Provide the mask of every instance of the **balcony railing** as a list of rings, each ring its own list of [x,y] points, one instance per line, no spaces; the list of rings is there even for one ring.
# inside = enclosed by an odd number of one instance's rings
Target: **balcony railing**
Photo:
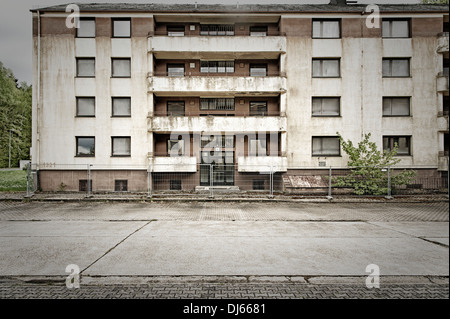
[[[194,72],[160,71],[154,72],[148,72],[147,76],[150,77],[191,77],[189,76],[196,77],[286,77],[286,72],[274,71],[264,73],[257,73],[249,74],[251,73],[243,74],[237,74],[234,72],[222,72],[218,73],[200,72],[202,73]]]
[[[286,36],[285,32],[267,30],[266,32],[251,33],[248,31],[244,33],[242,31],[238,32],[232,31],[219,31],[215,34],[210,32],[206,33],[200,33],[198,30],[194,31],[186,30],[188,31],[180,31],[176,32],[170,31],[152,31],[148,32],[148,37],[159,36],[181,37],[185,36],[186,37],[219,37],[224,36],[222,37],[245,36]]]
[[[285,112],[274,111],[264,112],[244,112],[236,111],[214,110],[200,111],[201,111],[179,113],[181,112],[169,112],[165,111],[157,112],[149,112],[148,117],[166,117],[170,116],[175,117],[212,117],[216,116],[221,117],[221,116],[230,117],[256,117],[258,116],[263,117],[267,116],[278,117],[284,117],[286,116]]]

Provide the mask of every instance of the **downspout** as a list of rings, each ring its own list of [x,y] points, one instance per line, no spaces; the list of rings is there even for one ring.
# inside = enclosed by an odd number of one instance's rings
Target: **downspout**
[[[41,90],[40,86],[41,74],[41,29],[40,12],[38,9],[37,12],[38,26],[37,35],[38,39],[37,58],[38,59],[37,64],[37,102],[36,107],[37,105],[36,112],[36,152],[35,150],[36,158],[35,160],[37,165],[36,169],[40,168],[39,167],[40,159],[40,103],[41,93],[40,95]]]

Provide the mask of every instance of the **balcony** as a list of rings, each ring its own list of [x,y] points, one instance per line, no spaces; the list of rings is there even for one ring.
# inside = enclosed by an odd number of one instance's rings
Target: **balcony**
[[[448,53],[449,51],[449,32],[443,32],[438,34],[438,43],[437,52],[442,54],[444,53]]]
[[[448,113],[446,114],[443,112],[439,112],[438,115],[438,119],[437,123],[438,131],[449,131],[449,118]]]
[[[449,77],[448,73],[446,73],[442,72],[438,74],[437,79],[437,91],[442,93],[443,92],[448,92],[449,90]]]
[[[445,152],[441,151],[443,152],[439,152],[438,159],[438,171],[448,171],[449,165],[449,152],[447,151]]]
[[[238,159],[238,172],[259,172],[263,173],[274,172],[287,172],[287,157],[281,156],[239,156]]]
[[[195,173],[197,170],[197,158],[188,156],[157,156],[150,158],[149,163],[150,168],[152,172],[190,172]]]
[[[279,73],[275,74],[268,74],[268,76],[245,76],[243,77],[235,76],[161,76],[150,73],[148,78],[149,84],[149,93],[160,93],[169,96],[174,93],[179,92],[189,92],[189,95],[208,95],[212,92],[216,93],[231,94],[260,95],[266,93],[273,93],[278,94],[286,92],[286,77],[282,74]]]
[[[150,114],[149,119],[149,132],[169,133],[172,132],[199,132],[203,131],[216,132],[228,131],[233,132],[260,132],[264,131],[273,132],[284,132],[287,128],[287,120],[283,113],[277,113],[277,116],[189,116],[189,113],[184,116],[155,116],[155,114]]]
[[[286,37],[280,35],[280,34],[264,36],[171,36],[154,34],[149,36],[148,41],[148,50],[154,54],[155,58],[175,59],[186,58],[194,59],[219,57],[223,59],[228,59],[244,58],[250,56],[256,59],[273,59],[278,58],[280,54],[286,52]]]

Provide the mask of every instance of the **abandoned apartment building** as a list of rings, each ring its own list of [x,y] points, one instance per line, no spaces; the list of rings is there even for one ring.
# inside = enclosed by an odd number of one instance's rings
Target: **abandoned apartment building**
[[[69,191],[113,191],[144,192],[149,189],[194,191],[208,186],[231,187],[241,190],[268,190],[270,177],[279,190],[302,182],[302,177],[327,175],[329,167],[345,169],[349,157],[341,149],[337,131],[347,140],[358,142],[368,132],[381,149],[390,149],[397,143],[400,162],[397,167],[414,168],[419,176],[448,180],[449,30],[449,14],[447,5],[379,5],[380,19],[369,24],[370,14],[365,5],[334,1],[329,4],[256,5],[154,4],[80,4],[79,28],[69,28],[66,23],[69,14],[62,5],[33,9],[33,124],[31,159],[39,177],[39,188],[45,191],[57,191],[62,184]]]

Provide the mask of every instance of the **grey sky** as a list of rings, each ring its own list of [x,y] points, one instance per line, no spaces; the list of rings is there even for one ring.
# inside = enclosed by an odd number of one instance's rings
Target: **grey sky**
[[[31,32],[31,14],[29,10],[38,6],[46,6],[70,3],[70,0],[43,0],[43,2],[28,0],[2,0],[0,6],[0,59],[6,67],[11,69],[19,80],[31,84],[32,75],[31,62],[32,35]],[[284,4],[297,3],[312,3],[317,4],[330,2],[327,0],[238,0],[234,1],[226,1],[227,4],[237,3],[244,4],[271,4],[280,3]],[[129,2],[138,3],[196,3],[224,3],[220,0],[158,0],[154,1],[144,0],[135,0]],[[417,3],[421,0],[359,0],[358,3],[368,4],[373,3],[381,4],[388,3],[402,4],[405,3]],[[87,1],[79,0],[73,2],[84,3],[115,3],[126,2],[123,0],[97,0]]]

